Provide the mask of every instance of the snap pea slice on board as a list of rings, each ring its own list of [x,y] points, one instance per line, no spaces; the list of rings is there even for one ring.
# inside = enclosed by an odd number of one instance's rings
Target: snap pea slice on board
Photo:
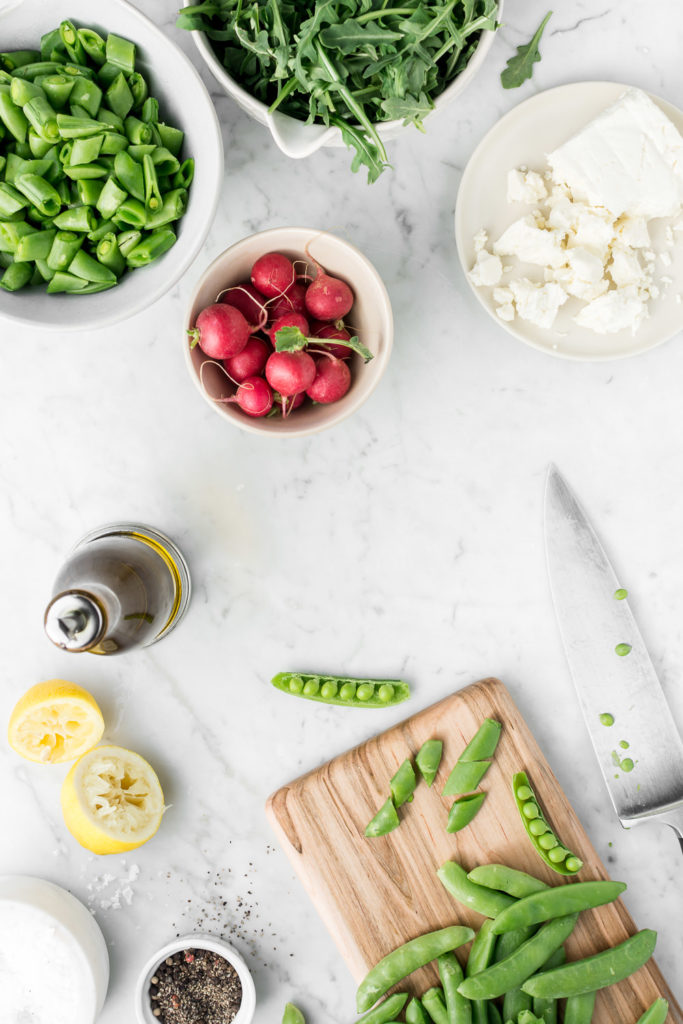
[[[650,959],[655,948],[657,932],[645,928],[615,947],[594,955],[538,974],[524,982],[523,989],[533,996],[559,998],[584,994],[612,985],[630,976]]]
[[[554,887],[528,895],[500,914],[494,922],[493,930],[496,934],[500,934],[569,914],[601,906],[614,901],[626,888],[626,884],[621,882],[598,880]]]
[[[476,789],[491,765],[491,760],[478,761],[466,762],[457,761],[452,770],[442,792],[444,796],[468,793]]]
[[[442,792],[444,796],[465,793],[475,789],[488,769],[496,749],[502,728],[501,723],[487,717],[482,724],[475,735],[462,752],[449,776]]]
[[[593,991],[579,995],[569,997],[565,1005],[564,1024],[591,1024],[597,992]]]
[[[426,991],[422,998],[423,1005],[432,1020],[433,1024],[449,1024],[448,1015],[442,990],[437,986]]]
[[[366,827],[364,833],[366,837],[377,837],[384,836],[398,827],[400,822],[394,803],[391,796],[381,807]]]
[[[283,1017],[282,1024],[305,1024],[305,1019],[303,1014],[293,1003],[286,1003]]]
[[[551,992],[539,991],[527,989],[528,979],[546,962],[548,958],[566,939],[572,931],[578,918],[577,913],[560,918],[555,919],[542,926],[537,932],[503,960],[490,966],[484,971],[472,977],[466,978],[460,986],[461,993],[471,999],[492,999],[503,995],[511,989],[520,986],[531,996],[556,996]],[[547,973],[552,974],[565,968],[559,968]]]
[[[545,1024],[557,1024],[558,1016],[558,1002],[550,998],[535,997],[533,1000],[533,1013]],[[566,961],[566,954],[563,946],[560,946],[552,956],[546,962],[543,969],[550,969],[553,967],[559,966]]]
[[[396,705],[410,698],[410,686],[401,680],[379,680],[289,672],[280,672],[271,681],[273,686],[286,693],[333,705],[362,708],[380,708]]]
[[[355,1024],[389,1024],[397,1018],[406,1002],[408,998],[407,994],[401,993],[396,993],[371,1010],[358,1020]]]
[[[439,769],[443,750],[443,742],[435,739],[429,739],[421,747],[416,757],[416,763],[424,780],[430,788]]]
[[[513,898],[503,893],[488,889],[469,880],[463,868],[456,861],[448,861],[438,870],[437,874],[441,882],[450,894],[460,902],[486,917],[495,918],[506,909],[515,902]]]
[[[493,757],[499,740],[502,728],[501,723],[490,718],[486,718],[471,741],[467,745],[458,760],[464,762],[479,761]]]
[[[544,816],[525,772],[519,772],[513,775],[512,785],[515,801],[527,834],[535,850],[545,863],[555,871],[563,875],[574,875],[582,868],[583,862],[564,847],[560,843]]]
[[[546,890],[550,887],[544,882],[525,872],[499,864],[492,863],[478,866],[471,870],[467,876],[472,882],[492,889],[501,891],[517,899],[521,899],[534,893]]]
[[[483,792],[479,793],[473,793],[458,797],[454,802],[450,810],[446,827],[447,833],[455,833],[461,830],[469,824],[474,818],[480,809],[486,797],[486,793]]]
[[[494,954],[497,938],[492,931],[493,920],[486,920],[482,924],[471,945],[466,968],[466,976],[469,977],[482,971],[489,966]],[[482,1000],[471,1000],[473,1024],[488,1024],[488,1003]]]
[[[444,953],[454,950],[474,938],[474,931],[470,928],[462,926],[451,926],[446,928],[427,933],[410,940],[387,955],[372,968],[358,987],[356,998],[357,1009],[359,1013],[369,1010],[383,994],[409,974],[431,962]]]
[[[401,765],[390,781],[390,785],[393,803],[396,808],[398,808],[407,802],[412,801],[417,782],[416,776],[412,763],[410,759],[406,759]]]
[[[448,1024],[472,1024],[472,1009],[470,1001],[458,992],[458,986],[464,978],[463,971],[457,959],[453,953],[441,954],[437,961],[437,964],[444,994],[447,1012]]]
[[[430,1020],[420,1000],[414,997],[409,1002],[405,1010],[405,1014],[406,1024],[429,1024]]]
[[[639,1019],[637,1024],[664,1024],[668,1013],[668,1002],[662,998],[657,998]]]

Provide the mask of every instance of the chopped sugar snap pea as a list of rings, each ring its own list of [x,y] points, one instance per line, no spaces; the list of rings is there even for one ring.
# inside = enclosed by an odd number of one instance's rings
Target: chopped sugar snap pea
[[[465,762],[458,761],[451,772],[444,788],[442,795],[453,795],[469,793],[476,789],[490,766],[490,760]]]
[[[303,1013],[293,1003],[287,1003],[284,1012],[282,1020],[282,1024],[305,1024],[305,1019]]]
[[[411,760],[406,758],[390,781],[391,794],[394,805],[397,809],[407,802],[412,801],[417,782],[415,772]]]
[[[486,792],[469,794],[458,797],[453,804],[450,810],[446,827],[446,831],[450,833],[458,832],[469,824],[477,814],[486,798]]]
[[[401,824],[393,800],[389,797],[368,824],[365,829],[364,833],[367,838],[374,838],[384,836],[395,829]]]
[[[271,679],[272,685],[283,692],[330,704],[341,706],[365,708],[380,708],[398,704],[408,699],[410,695],[410,686],[401,680],[375,680],[301,673],[281,672]]]
[[[631,644],[625,643],[620,643],[615,646],[615,652],[618,656],[622,657],[627,656],[631,652],[632,648]]]
[[[527,776],[523,771],[514,775],[512,781],[513,794],[524,827],[535,850],[546,864],[561,875],[572,875],[577,873],[583,865],[582,861],[561,844],[543,815]]]
[[[442,792],[444,796],[468,793],[476,788],[489,768],[499,740],[502,727],[500,723],[487,717],[482,724],[475,735],[462,752],[449,776]]]
[[[416,757],[416,763],[425,782],[431,787],[439,768],[443,750],[443,744],[441,740],[430,739],[425,742],[420,749]]]
[[[657,998],[639,1019],[637,1024],[664,1024],[668,1013],[668,1002],[662,998]]]

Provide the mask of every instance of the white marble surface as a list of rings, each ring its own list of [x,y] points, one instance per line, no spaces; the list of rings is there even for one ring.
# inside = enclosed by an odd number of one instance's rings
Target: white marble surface
[[[295,666],[373,674],[400,674],[414,683],[413,711],[486,674],[497,674],[507,683],[600,853],[629,887],[626,903],[640,925],[659,929],[658,960],[682,998],[681,850],[668,828],[620,829],[595,766],[561,649],[550,602],[542,544],[542,485],[547,462],[556,460],[581,495],[623,576],[679,725],[683,726],[681,587],[683,560],[680,382],[683,377],[682,338],[634,360],[598,365],[566,363],[526,348],[495,327],[470,294],[457,261],[451,226],[455,194],[463,166],[476,143],[502,113],[534,91],[582,78],[628,81],[680,103],[681,12],[675,0],[645,6],[635,0],[558,4],[531,84],[506,94],[497,74],[515,46],[528,38],[547,8],[540,0],[507,0],[506,20],[484,69],[454,109],[390,147],[395,170],[371,188],[349,172],[346,152],[328,150],[303,163],[290,163],[206,77],[224,126],[226,187],[205,249],[178,288],[144,314],[97,334],[55,337],[0,324],[0,524],[1,722],[22,690],[40,679],[64,675],[92,688],[106,713],[108,738],[141,751],[158,767],[171,807],[156,840],[128,857],[97,859],[76,846],[62,825],[58,797],[63,771],[37,768],[0,749],[3,790],[0,872],[33,872],[64,884],[93,907],[113,953],[111,991],[100,1024],[131,1022],[133,981],[145,957],[170,937],[201,925],[232,937],[253,966],[258,994],[257,1024],[279,1020],[283,1002],[292,997],[317,1021],[353,1018],[353,981],[268,828],[262,806],[273,788],[402,717],[404,709],[354,715],[278,696],[266,682],[276,669]],[[223,425],[194,392],[181,356],[181,319],[192,288],[207,263],[229,243],[256,229],[289,223],[336,229],[367,252],[387,281],[398,326],[394,354],[382,386],[357,415],[334,430],[303,441],[270,442]],[[108,520],[137,518],[168,530],[184,547],[194,570],[195,598],[183,627],[157,647],[116,660],[56,653],[42,634],[41,613],[61,558],[80,534]],[[138,1],[198,61],[191,39],[173,27],[172,0]],[[132,867],[132,903],[107,908]]]

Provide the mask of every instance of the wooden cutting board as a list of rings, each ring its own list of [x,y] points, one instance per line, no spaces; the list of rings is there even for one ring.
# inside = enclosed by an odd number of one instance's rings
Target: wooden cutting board
[[[332,935],[355,980],[360,981],[369,968],[396,946],[422,933],[460,922],[478,928],[483,918],[455,901],[443,888],[435,872],[448,858],[457,860],[468,870],[481,863],[498,862],[536,874],[550,884],[562,884],[565,880],[545,866],[529,843],[511,794],[510,780],[515,771],[526,770],[548,817],[562,842],[585,861],[580,880],[605,879],[609,876],[506,688],[497,679],[488,679],[460,691],[276,791],[267,802],[267,815],[300,879]],[[495,758],[480,787],[488,793],[486,801],[472,824],[454,836],[444,831],[450,802],[439,795],[451,768],[485,716],[499,720],[504,728]],[[364,827],[389,794],[389,780],[405,757],[414,756],[428,738],[440,738],[445,744],[440,771],[431,790],[420,782],[413,803],[400,808],[401,826],[385,838],[365,839]],[[635,975],[599,993],[593,1024],[633,1024],[657,996],[670,1000],[670,1021],[683,1024],[683,1014],[653,960]],[[637,929],[621,901],[583,914],[566,945],[569,960],[586,956],[621,942]],[[438,980],[436,969],[431,965],[415,973],[401,988],[419,996]]]

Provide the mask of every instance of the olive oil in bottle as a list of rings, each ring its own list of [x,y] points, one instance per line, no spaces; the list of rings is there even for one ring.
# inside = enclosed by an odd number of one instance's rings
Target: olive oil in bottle
[[[190,598],[191,584],[188,566],[180,550],[167,536],[147,526],[129,523],[120,523],[104,527],[89,534],[79,543],[61,568],[53,588],[53,595],[45,613],[45,630],[50,640],[64,651],[115,654],[154,643],[173,629],[184,615]]]

